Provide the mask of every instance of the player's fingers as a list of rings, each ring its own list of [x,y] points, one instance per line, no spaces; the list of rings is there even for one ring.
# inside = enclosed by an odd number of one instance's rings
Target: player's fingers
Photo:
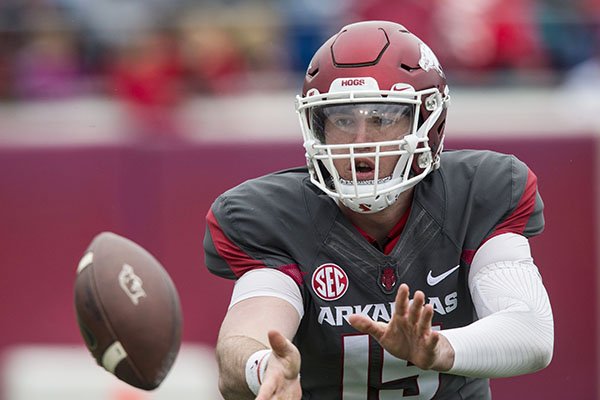
[[[429,304],[422,307],[421,315],[417,325],[418,329],[419,336],[423,336],[430,332],[432,327],[433,307]]]
[[[424,297],[424,293],[421,291],[416,291],[412,302],[409,307],[408,320],[409,324],[414,325],[419,323],[423,309],[424,303],[425,302]]]
[[[255,400],[301,400],[301,392],[297,393],[294,391],[287,391],[283,389],[279,388],[279,390],[271,390],[263,392],[262,388],[261,386],[261,390]]]
[[[275,392],[276,386],[273,381],[265,381],[261,386],[257,396],[254,400],[271,400]]]
[[[348,317],[348,321],[351,326],[363,333],[366,333],[372,336],[377,340],[381,338],[385,332],[386,324],[378,323],[363,315],[357,314],[353,314]]]
[[[261,385],[257,396],[254,400],[266,400],[281,399],[300,400],[302,391],[300,385],[299,377],[289,377],[280,371],[273,374],[266,373],[264,380]]]
[[[409,303],[408,298],[409,300],[409,289],[408,285],[402,283],[399,288],[396,296],[395,307],[395,315],[403,319],[408,311]]]

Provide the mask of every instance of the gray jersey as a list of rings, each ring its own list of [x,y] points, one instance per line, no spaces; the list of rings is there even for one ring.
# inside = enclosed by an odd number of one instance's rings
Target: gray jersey
[[[304,399],[382,400],[389,399],[489,399],[489,381],[422,370],[385,352],[372,338],[353,329],[345,319],[351,313],[362,313],[378,321],[389,321],[397,288],[404,281],[412,291],[422,290],[435,311],[433,321],[435,330],[466,326],[476,319],[466,280],[473,254],[487,239],[501,233],[514,232],[528,237],[540,233],[543,227],[542,203],[538,193],[535,175],[515,157],[487,151],[444,151],[441,166],[417,185],[409,217],[398,241],[385,253],[372,245],[344,216],[334,201],[311,184],[306,169],[288,170],[245,182],[223,194],[216,200],[207,216],[207,229],[204,242],[206,263],[211,272],[223,277],[234,279],[255,268],[275,268],[289,275],[299,285],[303,298],[305,313],[294,341],[302,356],[301,381]]]

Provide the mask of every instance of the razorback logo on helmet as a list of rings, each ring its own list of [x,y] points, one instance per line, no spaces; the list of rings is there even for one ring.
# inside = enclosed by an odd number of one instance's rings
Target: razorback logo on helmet
[[[423,70],[428,71],[433,69],[438,72],[440,76],[445,78],[445,75],[438,60],[436,56],[430,48],[424,42],[420,42],[420,50],[421,56],[419,61],[419,65]]]
[[[326,263],[318,267],[313,273],[311,281],[314,292],[322,299],[328,301],[336,300],[342,297],[346,292],[348,288],[348,278],[344,270],[336,264],[330,263]]]
[[[364,91],[379,90],[379,86],[377,82],[374,78],[370,77],[353,77],[351,78],[338,78],[333,81],[330,86],[330,92],[345,92],[359,90]]]

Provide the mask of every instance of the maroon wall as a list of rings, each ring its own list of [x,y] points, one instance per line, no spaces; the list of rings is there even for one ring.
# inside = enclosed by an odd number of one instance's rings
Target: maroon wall
[[[296,143],[258,143],[245,145],[214,144],[127,145],[51,148],[0,148],[0,350],[12,344],[36,342],[82,343],[75,323],[72,302],[72,287],[79,258],[93,236],[103,230],[110,230],[133,239],[147,248],[167,267],[180,292],[185,319],[184,340],[214,344],[219,324],[227,305],[231,284],[207,273],[203,265],[201,240],[204,232],[204,217],[213,199],[222,191],[246,179],[274,170],[303,164],[302,147]],[[597,387],[597,259],[594,247],[596,240],[596,139],[582,136],[566,139],[454,140],[446,147],[465,148],[487,148],[514,153],[529,164],[539,177],[539,187],[546,204],[547,230],[531,243],[551,298],[555,316],[556,342],[554,359],[550,367],[540,373],[523,377],[495,380],[493,384],[495,399],[596,399],[599,395]]]

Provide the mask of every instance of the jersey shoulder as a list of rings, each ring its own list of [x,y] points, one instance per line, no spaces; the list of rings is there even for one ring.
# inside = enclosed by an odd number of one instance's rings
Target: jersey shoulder
[[[531,236],[540,233],[543,228],[543,204],[537,190],[537,178],[525,163],[512,155],[485,150],[455,150],[442,153],[441,167],[425,180],[421,191],[421,200],[443,226],[446,231],[458,240],[470,242],[467,246],[477,248],[482,241],[496,234],[510,232]]]
[[[462,187],[466,184],[472,185],[475,184],[477,190],[490,189],[496,186],[498,191],[506,192],[506,187],[498,187],[497,182],[492,182],[500,178],[503,183],[507,183],[526,174],[529,169],[526,164],[517,159],[515,156],[488,150],[450,150],[442,153],[442,161],[440,170],[447,184],[457,184]]]
[[[225,192],[217,198],[212,207],[213,212],[225,218],[225,214],[232,218],[243,216],[256,220],[267,222],[277,218],[279,224],[284,221],[288,224],[311,220],[324,214],[331,216],[331,211],[336,210],[335,205],[329,198],[310,182],[307,167],[300,167],[280,171],[249,180]]]
[[[221,202],[226,203],[231,207],[241,206],[245,209],[255,207],[262,209],[269,207],[271,211],[283,208],[295,207],[299,202],[305,182],[308,177],[307,168],[295,168],[276,172],[246,181],[226,191],[218,197],[216,203]],[[230,208],[227,212],[232,212],[236,210]]]
[[[527,188],[528,180],[537,187],[537,180],[526,164],[513,155],[486,150],[458,150],[444,152],[440,172],[450,198],[461,200],[472,200],[490,208],[506,205],[512,208],[519,202]]]
[[[336,211],[335,204],[326,196],[322,196],[315,186],[311,184],[306,167],[277,172],[249,180],[225,192],[214,201],[207,216],[207,227],[204,240],[205,258],[207,265],[212,272],[230,278],[238,277],[245,272],[251,269],[266,267],[280,268],[295,264],[298,252],[314,251],[315,241],[324,234],[328,221],[333,221]]]

